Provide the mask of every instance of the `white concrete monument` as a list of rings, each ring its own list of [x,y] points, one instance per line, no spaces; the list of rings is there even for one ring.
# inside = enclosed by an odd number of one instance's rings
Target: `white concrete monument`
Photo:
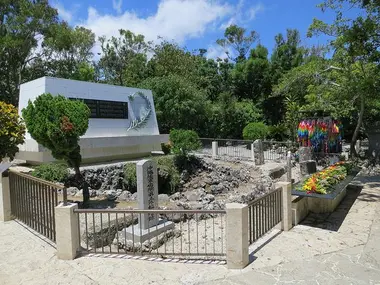
[[[136,164],[137,186],[137,193],[139,209],[142,210],[151,210],[158,209],[158,183],[157,166],[155,162],[151,160],[141,160]],[[174,228],[174,222],[159,219],[157,214],[143,213],[138,215],[138,224],[127,228],[125,230],[126,239],[141,243],[154,237],[164,232]]]
[[[9,162],[0,162],[0,175],[7,170],[8,170],[11,165],[11,163]]]
[[[19,114],[27,105],[29,100],[33,101],[38,96],[44,93],[49,93],[53,95],[60,95],[73,100],[81,100],[90,108],[91,112],[88,131],[80,140],[82,158],[84,162],[107,161],[136,157],[140,157],[150,154],[152,150],[160,150],[160,143],[168,141],[168,135],[160,135],[158,127],[152,92],[148,90],[71,80],[47,77],[37,79],[20,85]],[[38,144],[27,131],[24,145],[20,146],[20,151],[16,158],[37,164],[53,161],[50,151]]]

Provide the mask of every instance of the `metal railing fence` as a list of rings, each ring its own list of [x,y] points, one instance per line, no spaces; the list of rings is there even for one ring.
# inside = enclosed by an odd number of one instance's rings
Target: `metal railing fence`
[[[287,155],[287,152],[290,151],[294,152],[298,147],[298,144],[290,141],[263,141],[264,159],[265,160],[276,160],[280,159],[281,160],[285,160]]]
[[[282,188],[278,188],[255,200],[248,204],[249,218],[248,216],[249,224],[248,222],[249,232],[249,244],[251,244],[257,240],[268,232],[279,223],[282,221]]]
[[[212,154],[212,142],[214,141],[218,142],[218,156],[223,157],[231,157],[243,159],[252,159],[251,144],[254,142],[249,140],[225,139],[202,138],[200,139],[202,147],[196,151],[201,154],[211,156]]]
[[[65,187],[54,183],[50,182],[22,173],[11,171],[9,173],[9,180],[11,204],[11,214],[17,219],[21,221],[29,227],[51,240],[55,242],[56,238],[55,219],[55,207],[59,204],[58,197],[58,192],[62,192],[64,202],[67,203],[67,192]]]
[[[113,209],[96,210],[94,209],[77,209],[73,211],[79,214],[80,234],[81,246],[86,253],[110,254],[146,255],[164,258],[224,260],[226,255],[225,226],[226,212],[223,210],[135,210]],[[158,215],[161,223],[146,230],[142,229],[138,221],[145,215]],[[146,240],[140,240],[139,236],[146,235]],[[164,228],[171,224],[171,227]]]
[[[251,147],[254,141],[250,140],[224,139],[205,138],[201,138],[200,140],[202,147],[195,152],[208,156],[212,156],[212,142],[215,141],[218,143],[218,157],[231,157],[243,159],[248,160],[252,159],[252,154]],[[297,148],[299,144],[289,141],[286,142],[262,140],[263,145],[264,159],[267,160],[279,160],[277,159],[285,160],[288,151],[294,152]]]

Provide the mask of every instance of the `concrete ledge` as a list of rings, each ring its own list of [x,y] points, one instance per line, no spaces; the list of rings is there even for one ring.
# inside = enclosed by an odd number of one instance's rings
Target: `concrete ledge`
[[[81,138],[80,143],[83,163],[102,162],[115,160],[139,158],[150,155],[153,150],[161,150],[161,142],[167,142],[169,136],[165,135],[153,135],[151,136],[135,136],[96,138]],[[31,164],[40,164],[55,161],[49,150],[36,143],[34,140],[27,140],[24,145],[20,146],[20,150],[16,157],[17,159],[24,160]]]
[[[347,191],[346,187],[345,189],[340,192],[334,199],[330,199],[318,198],[307,197],[309,211],[313,212],[314,213],[326,213],[333,212],[336,208],[341,202],[346,195]]]
[[[306,197],[298,197],[292,201],[292,223],[294,226],[298,225],[301,221],[305,219],[309,212],[308,202],[308,198]]]

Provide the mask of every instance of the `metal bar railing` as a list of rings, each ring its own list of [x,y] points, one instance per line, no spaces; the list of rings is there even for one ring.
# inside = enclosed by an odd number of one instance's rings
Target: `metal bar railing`
[[[222,157],[231,157],[243,159],[251,159],[252,157],[251,148],[251,144],[254,142],[249,140],[226,139],[202,138],[200,140],[202,147],[195,152],[207,155],[212,155],[212,142],[214,141],[218,142],[218,155]]]
[[[224,260],[226,255],[225,240],[225,229],[226,211],[222,210],[135,210],[113,209],[75,209],[74,213],[78,213],[82,248],[87,252],[94,253],[140,255],[146,255],[165,258]],[[147,229],[143,229],[138,222],[144,215],[159,216],[159,223]]]
[[[204,138],[200,138],[200,140],[202,147],[195,152],[205,155],[212,156],[212,142],[214,141],[218,143],[218,156],[223,157],[231,157],[243,159],[252,159],[252,155],[251,146],[254,141],[250,140],[226,139]],[[298,148],[298,144],[293,142],[287,141],[267,141],[263,140],[264,160],[276,160],[278,159],[285,160],[288,151]]]
[[[287,155],[287,152],[292,150],[293,149],[295,150],[298,146],[298,144],[293,142],[287,141],[286,142],[282,141],[263,141],[264,159],[265,160],[276,160],[280,159],[281,160],[285,160]]]
[[[255,200],[248,204],[249,218],[248,224],[249,232],[249,244],[251,244],[257,240],[268,232],[279,223],[282,221],[282,188],[278,188]]]
[[[53,241],[56,241],[55,218],[55,207],[59,204],[58,197],[58,191],[61,191],[63,195],[63,203],[67,204],[67,189],[62,185],[55,184],[26,174],[13,171],[9,171],[9,177],[11,204],[11,212],[14,217],[42,235]]]

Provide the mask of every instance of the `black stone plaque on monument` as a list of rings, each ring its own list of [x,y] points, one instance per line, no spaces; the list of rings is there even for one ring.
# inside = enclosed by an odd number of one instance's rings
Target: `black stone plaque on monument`
[[[71,100],[80,100],[88,106],[90,110],[90,118],[95,118],[116,119],[128,119],[128,102],[113,101],[101,100],[90,99],[72,98],[68,98]]]

